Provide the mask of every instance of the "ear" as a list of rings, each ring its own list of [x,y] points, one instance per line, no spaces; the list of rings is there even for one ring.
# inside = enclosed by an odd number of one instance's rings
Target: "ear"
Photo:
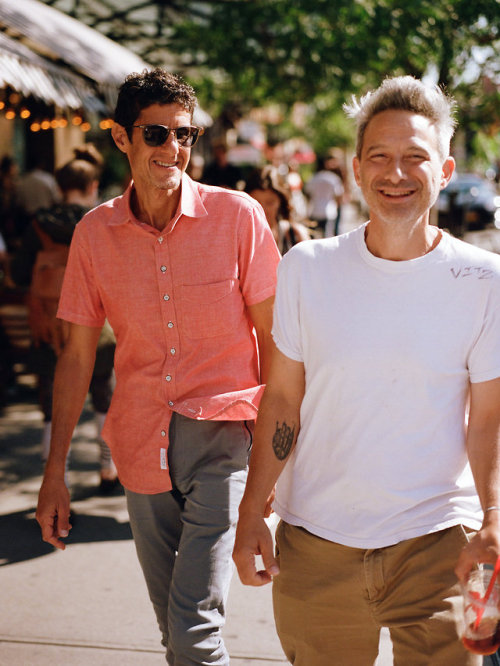
[[[358,156],[354,156],[352,162],[354,178],[358,186],[360,186],[360,164]]]
[[[444,189],[448,184],[455,170],[455,161],[453,157],[449,156],[445,161],[442,166],[441,183],[441,189]]]
[[[127,153],[130,142],[126,131],[124,127],[116,123],[114,123],[111,129],[111,133],[114,141],[119,150],[124,153]]]

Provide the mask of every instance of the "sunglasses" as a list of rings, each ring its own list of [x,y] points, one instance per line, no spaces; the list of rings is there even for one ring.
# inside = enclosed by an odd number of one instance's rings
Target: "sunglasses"
[[[142,136],[145,144],[149,146],[155,147],[163,145],[168,139],[172,132],[176,141],[180,146],[187,147],[192,147],[204,132],[203,128],[195,126],[185,126],[173,128],[158,124],[149,124],[145,125],[131,125],[135,127],[142,129]]]

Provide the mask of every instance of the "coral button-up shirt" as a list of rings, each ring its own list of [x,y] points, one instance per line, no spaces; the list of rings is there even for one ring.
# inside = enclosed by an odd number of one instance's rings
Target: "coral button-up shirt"
[[[130,208],[131,185],[124,194],[90,211],[77,226],[74,234],[58,311],[59,318],[81,325],[99,328],[108,318],[117,339],[115,358],[116,386],[102,435],[109,445],[122,483],[132,491],[150,494],[171,490],[167,455],[169,425],[172,411],[200,420],[233,420],[254,419],[263,389],[260,384],[257,341],[247,307],[261,302],[274,295],[279,254],[261,207],[244,193],[203,185],[183,175],[180,205],[175,216],[162,231],[136,220]]]

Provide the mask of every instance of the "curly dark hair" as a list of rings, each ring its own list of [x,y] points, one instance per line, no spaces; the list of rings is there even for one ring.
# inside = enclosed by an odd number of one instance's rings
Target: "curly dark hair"
[[[126,128],[130,139],[131,137],[131,127],[135,122],[142,110],[154,104],[178,104],[186,109],[192,116],[197,102],[196,94],[193,88],[180,77],[170,73],[159,67],[152,70],[145,70],[141,73],[133,73],[128,76],[120,87],[114,117],[115,122]]]

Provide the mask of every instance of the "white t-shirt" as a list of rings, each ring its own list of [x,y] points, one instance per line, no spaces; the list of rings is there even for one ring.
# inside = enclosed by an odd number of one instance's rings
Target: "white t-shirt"
[[[338,208],[336,199],[344,194],[344,189],[341,179],[335,173],[328,171],[318,171],[306,185],[306,192],[310,198],[309,215],[312,219],[321,220],[335,220]]]
[[[377,258],[365,247],[364,226],[337,238],[302,242],[290,250],[279,266],[273,332],[275,341],[282,354],[305,364],[306,390],[301,409],[301,427],[297,444],[278,481],[275,510],[286,521],[332,541],[353,547],[378,548],[461,523],[477,530],[482,516],[465,451],[465,412],[469,382],[484,382],[500,376],[500,257],[444,234],[435,250],[417,259],[397,262]]]

